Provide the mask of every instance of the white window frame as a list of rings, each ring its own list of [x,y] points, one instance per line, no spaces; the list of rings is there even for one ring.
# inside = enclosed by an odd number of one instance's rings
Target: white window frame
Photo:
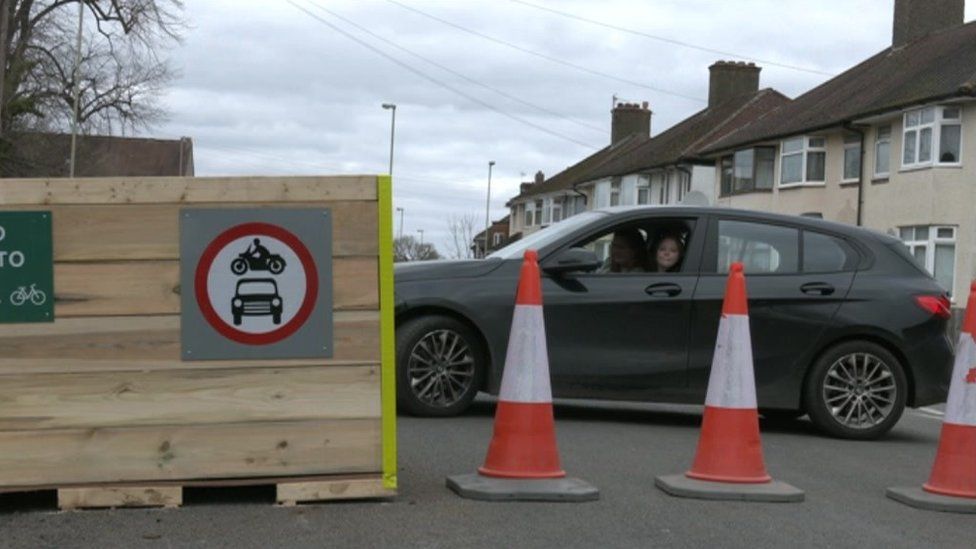
[[[621,183],[619,179],[618,179],[611,182],[610,186],[609,197],[609,206],[617,206],[621,205]]]
[[[958,105],[920,107],[903,113],[902,123],[902,147],[900,154],[901,170],[906,171],[926,168],[934,166],[945,167],[962,167],[963,138],[962,125],[962,106]],[[960,130],[959,157],[955,162],[943,162],[938,159],[941,146],[941,135],[943,126],[959,126]],[[930,158],[924,161],[920,160],[921,132],[926,129],[931,131],[930,146]],[[905,154],[910,141],[914,147],[912,162],[906,162]],[[945,109],[956,110],[960,116],[953,119],[945,117]],[[923,115],[928,111],[932,111],[932,120],[928,122],[922,122]],[[910,120],[915,117],[915,121]]]
[[[502,233],[498,232],[494,232],[492,236],[492,245],[497,247],[501,242],[502,240]]]
[[[552,224],[561,221],[563,218],[564,203],[565,197],[558,197],[553,199],[551,217]]]
[[[957,227],[950,225],[915,225],[899,227],[899,235],[913,257],[918,248],[924,249],[924,258],[923,265],[927,272],[935,276],[935,267],[936,245],[946,245],[951,244],[953,248],[953,264],[950,284],[947,289],[951,294],[956,280],[955,272],[958,258],[957,233]],[[920,227],[928,230],[927,238],[918,240],[915,236],[916,232]],[[948,230],[951,236],[945,237],[938,236],[939,230]],[[911,231],[911,238],[906,238],[905,231]]]
[[[814,135],[812,136],[803,135],[780,141],[779,152],[779,179],[778,184],[779,188],[787,188],[803,186],[826,186],[826,171],[827,161],[826,157],[827,149],[826,137]],[[800,181],[790,182],[783,182],[784,173],[783,166],[783,158],[798,155],[801,157],[801,177]],[[807,166],[810,153],[823,153],[824,157],[824,180],[807,180]],[[802,147],[796,151],[784,152],[786,143],[795,141],[802,140]],[[811,146],[812,140],[823,140],[823,146]]]
[[[543,202],[541,218],[541,225],[545,226],[551,223],[552,198],[545,198]]]
[[[891,163],[892,147],[891,133],[892,129],[890,124],[875,127],[874,172],[874,178],[885,178],[889,176]],[[882,144],[886,144],[888,148],[888,162],[885,171],[878,171],[878,160],[880,156],[879,151]],[[882,130],[887,130],[887,135],[881,135]]]
[[[535,225],[535,205],[534,201],[525,203],[525,208],[524,227],[531,227]]]
[[[651,197],[650,196],[650,180],[649,176],[641,176],[638,180],[636,187],[635,200],[638,205],[646,204],[650,204]],[[643,194],[643,200],[641,199]]]
[[[841,183],[851,183],[859,181],[863,172],[863,168],[862,141],[860,136],[844,136],[843,155],[841,165]],[[845,177],[847,156],[849,151],[854,151],[858,156],[858,168],[856,177],[849,178]]]

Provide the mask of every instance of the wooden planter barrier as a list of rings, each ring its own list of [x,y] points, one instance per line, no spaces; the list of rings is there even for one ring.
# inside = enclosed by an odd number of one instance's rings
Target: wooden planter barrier
[[[389,177],[234,178],[148,178],[0,180],[0,211],[51,211],[53,222],[55,317],[54,323],[0,324],[0,491],[25,491],[56,488],[61,508],[83,507],[180,505],[183,486],[277,483],[278,502],[393,496],[396,488],[396,465],[393,360],[392,219]],[[334,356],[330,359],[182,361],[180,336],[179,211],[191,207],[222,208],[329,208],[333,217],[333,288]]]

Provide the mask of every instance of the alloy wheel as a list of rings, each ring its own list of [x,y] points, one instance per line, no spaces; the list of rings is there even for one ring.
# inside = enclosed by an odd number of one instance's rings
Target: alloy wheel
[[[470,389],[474,381],[475,365],[473,353],[470,346],[461,335],[452,330],[442,329],[429,332],[419,339],[411,350],[408,365],[408,379],[411,390],[418,400],[430,406],[439,407],[449,407],[459,402]]]
[[[873,353],[852,353],[841,356],[829,367],[822,386],[822,395],[827,408],[838,423],[852,429],[869,429],[885,421],[893,411],[897,395],[897,384],[891,366]]]

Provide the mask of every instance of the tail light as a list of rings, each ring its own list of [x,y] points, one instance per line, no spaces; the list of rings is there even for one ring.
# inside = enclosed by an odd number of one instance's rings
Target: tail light
[[[940,318],[947,319],[951,318],[951,303],[948,297],[944,295],[921,295],[915,297],[916,303],[923,309]]]

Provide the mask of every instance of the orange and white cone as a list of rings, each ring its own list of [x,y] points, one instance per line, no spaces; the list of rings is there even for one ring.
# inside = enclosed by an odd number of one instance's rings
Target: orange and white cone
[[[461,496],[489,500],[533,500],[584,501],[598,499],[599,491],[579,479],[567,479],[561,467],[556,440],[542,301],[541,283],[536,250],[527,250],[525,254],[520,274],[515,306],[492,437],[484,464],[475,475],[448,476],[447,485]]]
[[[656,486],[673,495],[709,499],[727,499],[782,502],[802,501],[805,495],[802,491],[782,482],[774,482],[766,471],[761,447],[745,278],[741,263],[733,263],[727,281],[717,339],[707,390],[704,414],[696,453],[690,470],[683,475],[662,476],[655,479]]]
[[[745,483],[765,483],[771,480],[765,469],[760,438],[745,280],[741,263],[735,263],[730,268],[706,397],[704,414],[697,451],[691,468],[685,475],[695,479],[722,482]]]
[[[889,497],[915,507],[933,510],[976,513],[976,282],[972,282],[964,321],[955,351],[955,358],[938,450],[929,480],[922,487],[922,491],[915,488],[889,488],[887,492]]]
[[[929,481],[922,486],[928,492],[957,497],[976,498],[976,281],[971,286],[966,313],[956,349],[956,354],[937,455]]]

